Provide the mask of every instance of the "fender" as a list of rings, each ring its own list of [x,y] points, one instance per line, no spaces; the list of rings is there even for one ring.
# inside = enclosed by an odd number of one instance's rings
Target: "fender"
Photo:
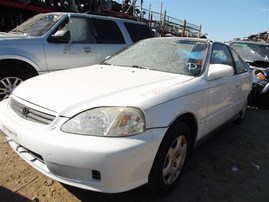
[[[29,64],[30,65],[34,68],[35,68],[37,72],[47,72],[48,70],[47,71],[47,66],[45,65],[40,66],[34,61],[29,58],[14,54],[9,54],[7,55],[0,55],[0,61],[8,59],[9,60],[17,60],[22,61]]]

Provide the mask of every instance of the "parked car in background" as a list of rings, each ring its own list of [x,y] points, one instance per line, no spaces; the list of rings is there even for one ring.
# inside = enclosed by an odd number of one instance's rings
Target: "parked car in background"
[[[74,186],[95,191],[112,193],[126,191],[147,184],[152,192],[156,194],[162,194],[171,190],[177,183],[182,174],[191,151],[201,140],[218,127],[231,120],[242,122],[247,109],[247,100],[252,84],[252,75],[250,70],[237,53],[227,45],[202,39],[165,37],[142,40],[121,52],[109,58],[99,65],[68,70],[39,76],[29,79],[15,89],[9,98],[4,100],[0,104],[0,130],[6,135],[7,141],[14,150],[28,163],[44,174],[58,181]]]
[[[75,13],[53,13],[39,14],[28,20],[8,33],[0,33],[0,100],[8,97],[15,87],[25,80],[36,75],[54,71],[95,64],[101,62],[108,56],[142,39],[148,38],[152,37],[152,33],[149,27],[144,23],[132,20],[122,19],[113,17]]]
[[[248,104],[255,106],[266,109],[269,109],[269,44],[267,43],[256,42],[248,41],[235,41],[230,43],[230,46],[234,48],[237,52],[243,59],[246,63],[248,63],[253,73],[253,85],[250,98],[250,103]]]

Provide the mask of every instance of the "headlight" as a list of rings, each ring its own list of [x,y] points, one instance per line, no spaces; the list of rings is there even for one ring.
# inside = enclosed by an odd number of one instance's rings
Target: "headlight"
[[[86,111],[79,114],[69,120],[62,125],[61,130],[64,132],[79,134],[85,135],[102,136],[126,136],[135,135],[144,132],[145,128],[145,120],[143,112],[140,109],[132,107],[100,107],[102,108],[97,108]]]

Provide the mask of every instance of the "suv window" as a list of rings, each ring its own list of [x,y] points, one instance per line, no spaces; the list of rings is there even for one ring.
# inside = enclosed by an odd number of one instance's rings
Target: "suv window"
[[[229,50],[228,47],[222,44],[218,43],[214,43],[213,45],[211,57],[210,62],[212,64],[224,64],[229,65],[233,67],[233,64],[231,55]]]
[[[108,20],[92,18],[93,25],[95,29],[96,41],[97,43],[106,44],[125,44],[125,41],[123,36],[116,22],[112,21],[113,20]]]
[[[149,28],[145,25],[138,24],[125,22],[124,24],[133,42],[137,42],[138,41],[146,38],[150,38],[152,37],[152,33]]]
[[[248,71],[248,70],[245,64],[235,51],[232,49],[230,49],[233,57],[234,59],[235,64],[235,68],[236,74],[240,74]]]

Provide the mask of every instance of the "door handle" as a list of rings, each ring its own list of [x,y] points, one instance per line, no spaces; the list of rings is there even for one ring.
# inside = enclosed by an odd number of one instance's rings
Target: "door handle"
[[[83,48],[83,52],[88,54],[89,53],[91,52],[91,48]]]

